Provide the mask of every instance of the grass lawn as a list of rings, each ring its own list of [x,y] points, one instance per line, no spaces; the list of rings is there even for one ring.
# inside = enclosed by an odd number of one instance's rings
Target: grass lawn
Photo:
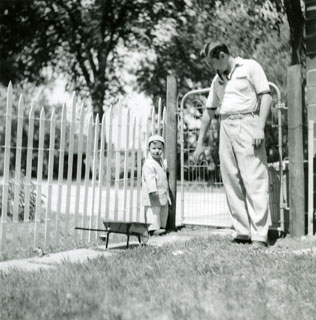
[[[111,257],[94,259],[85,264],[75,264],[65,263],[52,270],[35,273],[15,272],[0,276],[0,319],[153,319],[301,319],[314,319],[316,311],[316,292],[315,288],[316,278],[316,257],[311,254],[297,256],[289,251],[290,241],[285,245],[278,245],[267,250],[254,250],[250,245],[238,245],[230,243],[228,238],[216,236],[198,236],[191,241],[179,242],[161,247],[137,247],[126,250],[119,250]]]
[[[45,226],[43,218],[38,225],[38,248],[42,249],[43,253],[47,254],[48,253],[57,252],[80,248],[93,246],[104,243],[98,239],[97,232],[91,232],[91,240],[89,241],[89,235],[88,231],[78,231],[78,237],[76,242],[74,238],[74,215],[69,216],[69,234],[67,243],[65,240],[64,224],[65,224],[65,214],[60,214],[60,230],[58,239],[57,241],[54,234],[55,212],[52,211],[49,224],[50,226],[49,241],[46,247],[44,249],[44,228]],[[28,232],[25,232],[26,223],[15,223],[9,222],[7,225],[7,233],[5,251],[0,254],[0,262],[7,260],[33,257],[38,254],[38,250],[34,250],[33,242],[34,244],[34,221],[30,221]],[[110,242],[122,242],[126,241],[126,235],[111,234]],[[81,226],[82,216],[78,214],[78,226]],[[89,222],[89,217],[87,217],[87,222]],[[17,242],[13,240],[17,238]]]

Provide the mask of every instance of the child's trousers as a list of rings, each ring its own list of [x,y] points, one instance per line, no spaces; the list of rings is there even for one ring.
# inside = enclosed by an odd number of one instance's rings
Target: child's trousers
[[[149,231],[156,230],[160,229],[161,228],[165,229],[166,227],[168,215],[168,205],[163,205],[165,206],[145,206],[145,219],[146,223],[151,223],[151,224],[148,229]]]

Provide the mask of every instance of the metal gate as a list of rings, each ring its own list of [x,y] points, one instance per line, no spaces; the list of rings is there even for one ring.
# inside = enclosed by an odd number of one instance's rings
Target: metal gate
[[[207,225],[217,227],[231,227],[232,223],[227,204],[226,197],[221,177],[218,150],[219,134],[220,122],[219,115],[215,115],[206,139],[206,144],[205,155],[198,164],[194,162],[193,157],[199,132],[202,113],[203,113],[206,99],[205,94],[208,94],[209,88],[190,91],[183,96],[180,106],[180,119],[179,123],[180,127],[180,165],[181,178],[179,191],[180,195],[177,210],[177,220],[184,225]],[[270,209],[272,217],[272,228],[282,232],[285,231],[285,214],[287,194],[286,182],[284,173],[283,150],[284,139],[282,125],[282,111],[286,109],[285,105],[282,102],[279,88],[273,83],[269,82],[270,87],[274,90],[274,102],[272,106],[271,116],[268,121],[273,131],[271,143],[275,145],[275,161],[269,164],[270,192]]]

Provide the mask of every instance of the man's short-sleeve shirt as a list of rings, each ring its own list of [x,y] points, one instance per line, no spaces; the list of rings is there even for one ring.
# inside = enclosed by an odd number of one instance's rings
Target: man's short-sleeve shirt
[[[235,66],[228,77],[230,80],[225,77],[215,76],[212,82],[206,105],[206,108],[213,109],[220,108],[220,114],[243,113],[255,111],[257,107],[257,96],[261,94],[270,92],[269,84],[263,69],[255,60],[249,59],[244,59],[237,57],[235,62]]]

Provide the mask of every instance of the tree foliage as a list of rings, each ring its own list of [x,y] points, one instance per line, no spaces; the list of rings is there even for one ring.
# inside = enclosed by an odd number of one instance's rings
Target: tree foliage
[[[176,17],[184,8],[184,0],[168,1],[139,0],[34,0],[1,0],[0,5],[0,57],[0,82],[7,84],[9,80],[16,81],[24,79],[40,84],[44,79],[43,68],[49,66],[55,76],[61,73],[67,75],[70,82],[80,94],[86,93],[92,100],[95,112],[103,113],[103,104],[106,94],[115,94],[122,89],[124,81],[116,71],[123,67],[124,60],[119,51],[119,45],[135,50],[141,45],[148,46],[151,41],[151,31],[164,20],[169,17]]]
[[[168,74],[173,73],[178,77],[179,85],[183,93],[188,90],[198,87],[206,87],[210,85],[210,81],[214,75],[214,71],[209,69],[200,58],[199,53],[205,42],[219,40],[227,43],[233,55],[257,59],[263,66],[270,80],[277,83],[280,87],[285,88],[286,74],[286,68],[289,62],[289,31],[281,4],[277,1],[246,1],[230,0],[228,1],[201,1],[195,2],[187,1],[186,11],[179,20],[168,25],[173,27],[173,37],[169,42],[153,41],[155,60],[151,57],[144,61],[138,73],[139,83],[143,90],[154,95],[162,95],[165,89],[165,79]]]
[[[294,29],[295,22],[292,18],[295,14],[298,0],[293,2],[277,0],[248,0],[244,1],[232,0],[182,0],[170,1],[138,0],[133,1],[105,0],[1,0],[0,5],[0,82],[6,85],[10,79],[15,82],[24,80],[43,84],[48,74],[43,72],[43,67],[50,67],[50,77],[54,78],[63,74],[68,78],[69,87],[90,98],[94,107],[94,111],[102,114],[104,102],[122,91],[126,80],[121,71],[129,68],[125,63],[126,50],[142,53],[137,70],[138,90],[145,92],[153,97],[165,95],[166,76],[171,73],[176,73],[181,90],[208,86],[213,75],[199,58],[199,52],[205,42],[220,39],[228,43],[233,54],[257,59],[263,66],[270,80],[285,88],[285,69],[289,61],[289,32],[285,18],[289,19],[292,38]],[[297,50],[293,49],[292,60]]]

